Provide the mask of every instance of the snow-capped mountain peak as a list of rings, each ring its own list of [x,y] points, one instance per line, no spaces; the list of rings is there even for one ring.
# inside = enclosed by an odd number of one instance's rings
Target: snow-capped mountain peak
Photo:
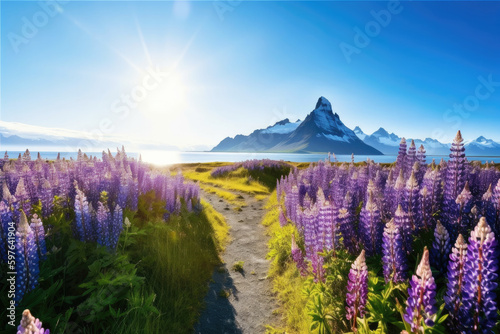
[[[282,152],[334,152],[337,154],[370,154],[379,155],[381,152],[366,144],[356,136],[354,132],[343,124],[338,114],[334,114],[330,103],[325,97],[320,97],[317,101],[315,109],[309,113],[303,121],[298,120],[292,124],[289,119],[285,119],[273,125],[261,130],[256,130],[247,136],[239,135],[232,138],[226,138],[219,143],[212,151],[259,151]],[[274,134],[270,135],[261,136],[261,134]]]
[[[379,129],[372,134],[372,136],[379,137],[387,137],[391,136],[389,134],[384,128],[380,127]]]
[[[301,123],[300,119],[295,122],[296,123],[291,123],[287,117],[286,119],[277,122],[273,125],[266,128],[266,129],[262,130],[262,133],[267,134],[285,134],[292,133]]]
[[[318,99],[315,109],[316,110],[320,110],[331,111],[332,109],[331,102],[330,104],[329,100],[322,96]]]
[[[356,126],[353,131],[354,131],[354,132],[357,136],[359,138],[362,140],[364,140],[366,137],[368,135],[364,133],[359,126]]]
[[[343,124],[338,115],[333,113],[331,104],[325,97],[321,96],[318,100],[316,107],[306,118],[302,124],[304,127],[309,125],[309,123],[314,123],[317,129],[318,134],[329,135],[342,138],[343,141],[351,142],[357,138],[353,131],[348,128]]]
[[[500,144],[490,139],[483,137],[485,136],[481,136],[476,139],[466,143],[467,146],[475,146],[475,147],[484,149],[485,148],[500,148]]]

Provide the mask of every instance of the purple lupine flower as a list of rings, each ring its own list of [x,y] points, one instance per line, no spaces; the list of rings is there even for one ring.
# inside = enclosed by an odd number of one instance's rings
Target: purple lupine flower
[[[433,215],[437,213],[440,209],[442,201],[442,191],[440,175],[439,171],[435,168],[434,168],[427,171],[424,176],[420,193],[421,213],[422,217],[423,227],[426,228],[432,227],[432,219]]]
[[[11,193],[6,182],[4,182],[2,188],[2,200],[6,201],[8,205],[11,205],[17,199]]]
[[[323,266],[324,264],[324,259],[316,250],[312,255],[311,259],[312,271],[314,276],[314,280],[316,283],[320,282],[324,282],[325,278],[325,270]]]
[[[117,198],[117,203],[121,208],[125,208],[127,204],[127,200],[129,191],[129,183],[127,179],[128,178],[122,177],[119,184]]]
[[[403,210],[401,205],[399,205],[395,213],[394,218],[394,222],[401,234],[402,238],[402,246],[407,255],[409,255],[412,249],[413,239],[413,233],[407,213]]]
[[[7,242],[8,238],[9,225],[12,221],[12,215],[9,207],[7,201],[4,199],[0,201],[0,254],[2,262],[7,263],[8,259],[8,246]]]
[[[461,233],[458,237],[454,247],[453,247],[449,257],[447,277],[448,280],[447,285],[447,290],[445,296],[444,295],[445,306],[449,313],[450,317],[449,325],[454,332],[460,332],[461,328],[460,324],[462,319],[466,318],[462,304],[462,300],[464,284],[465,268],[465,263],[467,259],[467,244]]]
[[[281,206],[279,208],[279,222],[281,227],[284,227],[288,222],[286,217]]]
[[[16,305],[18,304],[26,292],[34,289],[38,283],[39,271],[39,260],[37,246],[34,233],[28,224],[27,218],[24,212],[21,210],[20,219],[15,237],[16,243],[15,257],[16,263],[16,290],[15,297]]]
[[[426,151],[423,145],[421,145],[418,150],[417,154],[416,155],[416,161],[418,161],[421,166],[425,166],[426,164]]]
[[[397,284],[406,281],[407,262],[406,255],[402,246],[402,237],[400,232],[393,219],[387,223],[383,235],[383,257],[382,257],[385,282],[392,281]]]
[[[466,173],[467,165],[467,161],[465,157],[463,139],[460,131],[458,131],[450,150],[451,151],[450,158],[447,164],[446,173],[446,179],[444,185],[444,218],[447,225],[457,217],[454,217],[456,205],[455,200],[465,185],[467,177]]]
[[[37,214],[34,214],[32,219],[31,220],[30,228],[33,230],[37,246],[39,257],[41,260],[45,260],[47,255],[45,239],[45,232],[43,224],[41,220],[38,216]]]
[[[304,259],[304,255],[302,251],[297,245],[295,239],[295,235],[293,234],[292,233],[291,252],[292,258],[296,265],[299,271],[302,276],[306,276],[308,273],[307,264]]]
[[[24,178],[20,178],[16,188],[15,195],[15,196],[18,201],[20,205],[20,208],[25,212],[29,213],[31,210],[31,205],[29,196],[25,188]]]
[[[494,227],[494,226],[498,225],[496,223],[498,219],[497,216],[497,212],[494,200],[493,194],[492,185],[490,184],[487,190],[482,196],[480,206],[480,210],[481,216],[483,216],[488,220],[486,221],[491,222],[492,228],[496,233],[498,236],[498,234]]]
[[[464,234],[468,232],[468,231],[472,226],[472,213],[471,213],[473,205],[473,198],[469,188],[469,183],[467,181],[462,192],[458,195],[455,202],[458,206],[458,219],[456,223],[459,232]]]
[[[353,332],[357,332],[357,317],[363,318],[365,314],[365,310],[368,293],[368,272],[365,260],[365,252],[363,249],[360,254],[354,262],[351,267],[348,277],[346,301],[346,318],[351,321],[351,328]]]
[[[403,170],[400,170],[399,175],[395,182],[394,187],[393,200],[391,208],[391,214],[395,214],[395,210],[396,211],[398,206],[404,204],[405,195],[406,189],[406,182],[404,177]]]
[[[52,187],[50,183],[47,179],[43,179],[42,184],[42,189],[40,193],[40,199],[42,203],[42,212],[44,217],[47,217],[51,215],[53,207],[53,198]]]
[[[395,181],[393,177],[393,168],[391,168],[387,177],[383,197],[383,211],[384,219],[389,221],[391,216],[392,217],[394,210],[393,212],[394,203],[396,202],[395,195],[395,191],[394,187],[395,185]]]
[[[338,244],[337,213],[334,205],[327,201],[322,201],[320,208],[319,206],[318,223],[318,238],[320,239],[323,246],[321,248],[325,248],[328,250],[336,249],[335,248]],[[320,203],[318,200],[318,206]]]
[[[467,250],[467,259],[465,263],[465,273],[462,302],[466,316],[460,320],[466,325],[467,332],[489,332],[495,325],[497,317],[496,295],[494,291],[497,287],[498,270],[497,243],[495,236],[483,216],[472,232],[469,238],[469,246]]]
[[[492,221],[492,227],[498,231],[500,232],[500,181],[499,179],[496,185],[493,190],[492,197],[493,206],[495,207],[495,220]],[[493,212],[490,214],[493,215]]]
[[[432,218],[431,205],[431,197],[429,194],[428,188],[424,186],[420,191],[419,195],[420,203],[420,211],[422,219],[422,227],[427,230],[431,225]]]
[[[414,165],[417,160],[416,153],[416,146],[414,141],[412,138],[411,143],[406,156],[405,167],[405,176],[408,177],[408,175],[412,172]]]
[[[112,220],[110,226],[110,234],[109,232],[110,240],[110,248],[115,250],[119,240],[119,237],[123,229],[123,212],[120,206],[117,204],[112,215]]]
[[[75,182],[76,193],[75,198],[75,231],[78,239],[83,242],[95,240],[95,236],[93,234],[92,221],[90,213],[89,205],[86,197],[84,193],[78,187],[77,183]]]
[[[20,324],[17,329],[17,334],[50,334],[50,330],[42,328],[43,324],[37,317],[36,319],[33,317],[28,309],[23,311],[22,318]]]
[[[434,267],[444,274],[446,270],[448,262],[449,254],[451,250],[450,236],[446,228],[442,225],[440,221],[437,221],[436,228],[434,231],[434,240],[432,245],[431,256],[431,262]]]
[[[399,147],[398,155],[396,161],[396,173],[399,173],[401,169],[403,171],[406,161],[407,147],[406,140],[404,137],[401,140]]]
[[[419,187],[415,175],[414,170],[411,175],[406,184],[404,196],[403,207],[408,214],[411,229],[416,232],[420,229],[421,225],[421,214],[419,208]]]
[[[368,200],[364,208],[362,209],[360,217],[360,222],[361,238],[363,242],[364,247],[368,256],[372,256],[380,252],[382,244],[382,237],[383,229],[381,221],[380,211],[377,206],[373,199],[372,193],[370,193]]]
[[[313,202],[313,201],[309,195],[310,194],[306,193],[303,199],[303,203],[302,206],[304,209],[308,209],[312,208]]]
[[[356,254],[359,248],[357,235],[354,223],[355,220],[354,215],[348,208],[343,208],[339,210],[338,217],[339,232],[343,239],[343,244],[346,249],[352,254]]]
[[[101,201],[98,203],[97,218],[97,243],[101,245],[106,247],[111,248],[110,231],[110,213],[107,205]]]
[[[318,211],[316,207],[311,208],[313,209],[308,209],[304,210],[303,215],[304,237],[304,246],[307,258],[311,259],[313,254],[319,250],[321,250],[320,245],[318,242],[319,239],[317,235],[318,231],[317,232]]]
[[[436,289],[436,285],[432,276],[429,260],[429,252],[425,246],[421,261],[417,268],[416,275],[413,275],[410,282],[410,286],[408,290],[409,296],[407,300],[407,304],[406,311],[404,315],[404,321],[411,325],[412,332],[419,332],[424,333],[423,325],[430,327],[434,327],[434,316],[436,312],[435,301]]]

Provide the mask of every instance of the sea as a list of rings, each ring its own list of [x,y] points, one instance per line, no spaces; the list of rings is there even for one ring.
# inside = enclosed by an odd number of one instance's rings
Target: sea
[[[328,159],[328,154],[275,153],[256,153],[234,152],[191,152],[169,151],[144,151],[140,152],[127,152],[128,156],[136,158],[140,155],[143,161],[156,165],[168,165],[184,163],[226,162],[238,162],[253,159],[264,159],[281,160],[295,162],[316,162],[320,160]],[[393,163],[396,159],[396,155],[354,155],[354,161],[357,162],[371,160],[378,163]],[[480,157],[468,156],[469,161],[479,160],[483,163],[487,162],[500,163],[500,156],[482,156]],[[43,151],[39,153],[43,159],[56,159],[58,152]],[[71,158],[76,159],[78,153],[74,152],[60,152],[61,158],[69,159]],[[338,162],[351,162],[351,155],[336,155]],[[448,160],[450,156],[427,156],[427,162],[431,162],[433,158],[438,162],[442,159]],[[19,154],[25,152],[15,151],[8,151],[9,158],[17,158]],[[88,156],[93,155],[102,158],[102,152],[85,152]],[[36,159],[38,151],[31,151],[31,155],[32,159]]]

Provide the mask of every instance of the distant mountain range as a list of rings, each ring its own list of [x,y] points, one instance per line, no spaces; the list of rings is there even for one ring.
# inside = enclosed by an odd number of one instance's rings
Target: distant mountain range
[[[177,147],[148,142],[140,142],[126,138],[109,136],[104,138],[95,139],[91,134],[79,131],[54,128],[48,128],[20,123],[0,121],[0,151],[23,151],[27,149],[34,150],[45,151],[75,152],[79,149],[89,152],[98,152],[111,148],[124,146],[130,151],[139,150],[164,150],[175,151],[179,150]]]
[[[386,155],[397,155],[401,138],[397,135],[393,133],[390,133],[383,128],[380,128],[370,135],[365,134],[357,125],[354,130],[357,136],[367,144],[377,149]],[[490,139],[481,136],[476,139],[465,143],[466,154],[470,156],[500,156],[500,144]],[[424,139],[426,140],[414,139],[417,148],[423,145],[428,155],[449,155],[451,144],[447,143],[442,143],[435,139],[429,138]],[[412,138],[407,138],[407,146],[411,142]]]
[[[343,124],[338,114],[333,112],[330,102],[325,97],[320,97],[314,110],[308,114],[304,121],[299,120],[293,123],[286,119],[264,129],[256,130],[249,135],[238,135],[233,138],[227,137],[211,150],[218,153],[222,151],[231,152],[291,152],[300,153],[333,152],[337,154],[382,155],[380,151],[364,142],[350,129]]]
[[[330,102],[325,97],[320,97],[314,110],[308,114],[304,121],[298,120],[292,123],[288,118],[264,129],[258,129],[247,135],[238,134],[233,138],[228,136],[210,151],[217,152],[294,152],[298,153],[331,152],[339,154],[378,155],[376,154],[397,155],[401,137],[384,129],[380,128],[370,135],[365,134],[358,125],[352,130],[345,126],[337,113],[333,113]],[[500,143],[481,136],[474,140],[465,142],[466,154],[470,156],[500,156]],[[428,155],[449,155],[451,144],[442,142],[431,138],[414,139],[417,148],[423,145]],[[409,147],[412,138],[407,138],[407,144]]]

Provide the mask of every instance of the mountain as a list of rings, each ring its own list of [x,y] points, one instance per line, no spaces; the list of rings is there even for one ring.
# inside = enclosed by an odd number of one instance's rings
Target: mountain
[[[485,138],[484,136],[481,136],[476,139],[472,141],[466,143],[465,147],[466,149],[466,154],[472,156],[500,156],[500,144],[490,139]]]
[[[354,130],[357,136],[367,144],[377,149],[387,155],[397,155],[401,138],[397,135],[393,133],[389,133],[384,128],[380,128],[372,134],[367,136],[358,125]],[[470,156],[500,156],[500,144],[490,139],[481,136],[476,139],[465,143],[466,154]],[[414,139],[417,148],[423,145],[426,150],[427,155],[449,155],[451,144],[446,143],[442,143],[435,139],[429,138],[424,139],[426,140]],[[407,140],[408,146],[412,139],[411,138]]]
[[[102,136],[98,140],[94,134],[72,130],[37,126],[21,123],[0,121],[0,151],[23,151],[28,148],[33,151],[49,151],[72,152],[82,149],[87,152],[98,152],[110,148],[125,146],[129,151],[140,150],[179,150],[178,148],[158,143],[134,140],[130,138],[114,136]]]
[[[333,112],[330,102],[325,97],[320,97],[314,110],[301,122],[290,123],[288,119],[279,122],[265,129],[256,130],[248,136],[238,135],[233,138],[228,137],[221,141],[212,151],[248,151],[287,152],[305,153],[316,152],[333,152],[336,154],[353,154],[379,155],[383,153],[361,141],[354,132],[343,124],[338,114]]]
[[[355,127],[355,131],[360,139],[367,144],[379,150],[384,154],[391,155],[397,155],[399,149],[399,145],[401,141],[401,137],[393,133],[390,133],[382,127],[370,135],[365,134],[359,127]],[[424,140],[414,139],[417,149],[422,144],[425,148],[428,155],[445,155],[449,154],[450,144],[444,144],[434,139],[427,138]],[[410,137],[407,141],[408,146],[412,139]]]
[[[359,138],[362,140],[364,140],[367,136],[368,135],[364,133],[359,126],[356,126],[353,131],[354,131],[354,132],[357,136]]]
[[[301,120],[297,120],[295,123],[291,123],[288,118],[281,121],[275,123],[275,124],[264,129],[260,129],[256,130],[247,136],[243,135],[237,135],[233,138],[227,137],[221,141],[218,145],[214,147],[211,151],[216,152],[221,152],[225,151],[240,152],[265,151],[281,142],[301,124]]]

